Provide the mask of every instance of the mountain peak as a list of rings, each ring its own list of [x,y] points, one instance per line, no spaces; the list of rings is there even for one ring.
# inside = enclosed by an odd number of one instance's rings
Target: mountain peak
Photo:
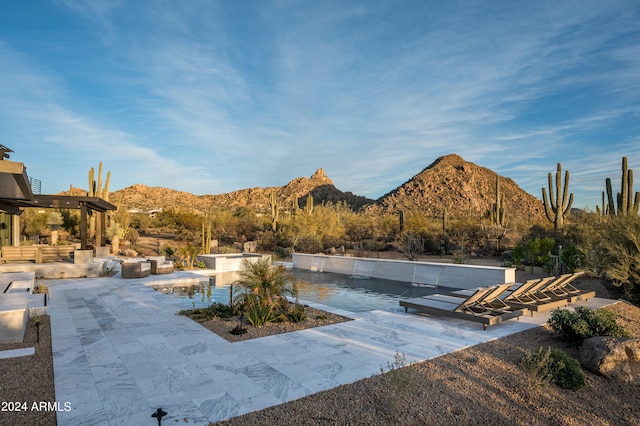
[[[333,184],[332,180],[327,177],[325,173],[323,168],[320,168],[315,171],[315,173],[311,176],[310,180],[318,180],[323,182],[327,184],[333,185]]]
[[[464,166],[467,162],[460,156],[456,154],[449,154],[437,158],[432,164],[427,167],[427,169],[433,168],[439,165],[450,165],[455,167],[460,166]]]
[[[453,217],[483,217],[488,211],[496,196],[495,186],[498,174],[491,170],[466,161],[458,154],[449,154],[438,158],[430,165],[399,187],[377,200],[376,205],[384,211],[417,210],[428,216],[437,217],[445,210]],[[500,191],[504,194],[507,213],[511,218],[539,218],[543,214],[542,202],[523,190],[509,178],[500,178]]]

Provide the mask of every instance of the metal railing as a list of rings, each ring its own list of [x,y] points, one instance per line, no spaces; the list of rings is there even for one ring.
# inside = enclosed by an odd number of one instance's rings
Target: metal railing
[[[33,194],[41,194],[41,180],[31,177],[29,177],[30,187],[31,185],[31,190]]]

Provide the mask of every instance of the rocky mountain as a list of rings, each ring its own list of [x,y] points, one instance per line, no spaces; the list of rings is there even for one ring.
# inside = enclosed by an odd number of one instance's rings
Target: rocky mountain
[[[345,202],[354,210],[373,202],[373,200],[338,190],[326,175],[323,169],[318,169],[310,178],[300,177],[293,180],[281,187],[250,188],[217,195],[205,195],[199,196],[188,193],[167,188],[149,186],[138,184],[111,193],[110,201],[115,204],[120,203],[130,209],[145,211],[156,209],[181,208],[190,207],[202,212],[211,207],[237,208],[245,206],[250,207],[258,211],[266,211],[270,210],[269,198],[273,190],[276,192],[281,208],[290,209],[293,205],[294,199],[298,198],[299,207],[304,207],[307,197],[311,193],[315,204]]]
[[[466,161],[455,153],[438,158],[430,165],[399,187],[381,197],[374,203],[364,209],[370,213],[381,212],[395,212],[401,210],[419,210],[432,217],[440,216],[446,207],[449,217],[481,217],[487,213],[496,199],[496,179],[498,175],[491,170]],[[504,204],[507,218],[532,219],[544,218],[544,207],[541,201],[520,188],[512,179],[500,176],[499,181],[500,189],[504,196]]]
[[[122,204],[128,208],[144,211],[175,208],[181,209],[190,208],[202,212],[211,207],[234,208],[246,206],[262,212],[270,211],[269,196],[275,191],[281,208],[290,209],[297,198],[299,207],[303,208],[309,195],[313,196],[314,204],[346,202],[353,210],[360,210],[371,214],[418,210],[431,217],[440,217],[445,207],[450,217],[483,217],[495,201],[495,189],[497,174],[491,170],[466,161],[455,153],[439,158],[407,182],[375,201],[352,193],[339,190],[321,168],[309,178],[299,177],[280,187],[257,187],[216,195],[196,195],[171,189],[137,184],[111,193],[109,201],[115,204]],[[536,220],[544,217],[544,209],[541,201],[523,190],[510,178],[499,176],[500,188],[503,193],[507,219],[519,218]],[[83,193],[81,189],[71,188],[74,192]]]

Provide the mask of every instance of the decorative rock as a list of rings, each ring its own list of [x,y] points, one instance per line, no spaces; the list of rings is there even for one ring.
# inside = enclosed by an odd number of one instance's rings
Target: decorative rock
[[[245,242],[243,246],[243,253],[255,253],[257,250],[257,242],[255,241],[247,241],[249,242]]]
[[[585,341],[580,348],[580,362],[586,369],[611,379],[618,380],[640,386],[640,339],[636,338],[593,337]]]
[[[127,249],[123,251],[124,256],[129,257],[136,257],[138,256],[138,252],[135,250],[131,249]]]
[[[325,253],[331,255],[335,255],[336,253],[336,249],[335,247],[331,247],[327,249],[326,248]]]

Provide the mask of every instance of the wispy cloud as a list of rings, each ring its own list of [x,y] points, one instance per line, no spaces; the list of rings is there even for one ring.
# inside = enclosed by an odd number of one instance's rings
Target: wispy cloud
[[[133,182],[150,182],[199,193],[218,193],[251,186],[280,185],[323,166],[339,188],[375,198],[396,187],[441,155],[453,152],[513,179],[535,196],[558,161],[572,171],[572,184],[585,198],[622,155],[637,156],[637,125],[640,65],[639,7],[627,2],[450,3],[434,5],[422,2],[312,3],[285,1],[262,2],[249,8],[232,3],[190,2],[189,7],[166,2],[143,5],[129,2],[57,0],[75,28],[83,28],[94,51],[78,46],[92,60],[87,62],[74,57],[75,75],[34,53],[15,51],[5,42],[11,69],[7,99],[16,106],[5,114],[15,123],[38,122],[25,131],[11,128],[16,135],[34,134],[50,145],[91,156],[87,143],[109,145],[102,158],[119,158],[114,152],[125,152],[138,163],[135,176],[123,168],[121,173]],[[604,143],[615,143],[615,149],[603,149]]]

